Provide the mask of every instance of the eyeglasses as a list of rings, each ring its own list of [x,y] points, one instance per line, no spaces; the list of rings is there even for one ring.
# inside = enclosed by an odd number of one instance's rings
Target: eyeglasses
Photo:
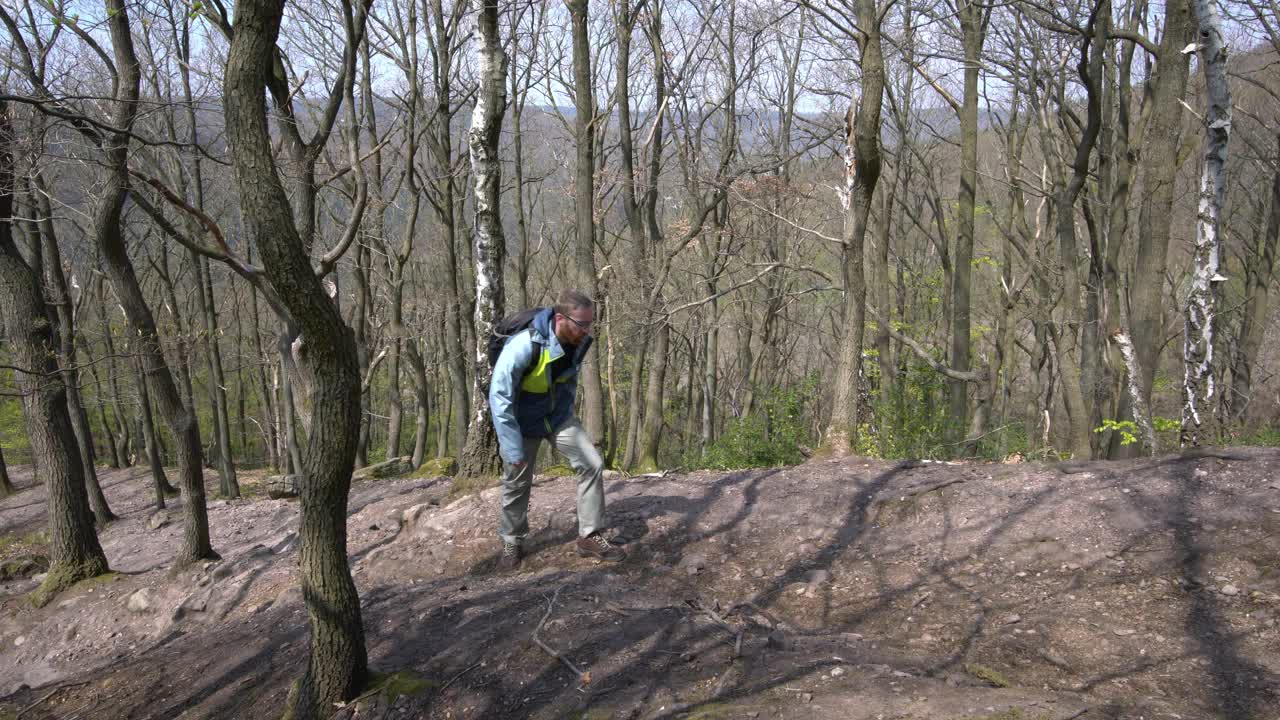
[[[568,315],[562,315],[561,316],[573,322],[576,326],[585,331],[590,331],[593,321],[582,322]]]

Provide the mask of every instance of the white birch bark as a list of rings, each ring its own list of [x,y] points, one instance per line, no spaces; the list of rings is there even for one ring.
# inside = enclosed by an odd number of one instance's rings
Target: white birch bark
[[[1206,86],[1207,107],[1204,119],[1203,153],[1200,179],[1193,277],[1184,312],[1184,382],[1180,440],[1183,446],[1214,442],[1218,399],[1214,381],[1214,319],[1222,277],[1220,273],[1221,239],[1219,234],[1220,216],[1224,202],[1227,173],[1227,154],[1231,123],[1230,91],[1226,71],[1227,54],[1215,0],[1195,0],[1194,6],[1198,24],[1198,45],[1189,47],[1186,51],[1199,50]]]
[[[492,474],[498,470],[496,438],[486,395],[492,375],[487,356],[487,340],[494,324],[503,312],[504,300],[503,268],[505,243],[500,214],[501,165],[499,155],[499,143],[503,116],[506,106],[506,78],[508,58],[498,34],[498,10],[495,0],[474,0],[477,17],[477,61],[479,88],[467,139],[475,187],[474,251],[476,301],[474,315],[475,340],[473,366],[475,370],[474,400],[467,443],[461,455],[460,476],[468,477]]]

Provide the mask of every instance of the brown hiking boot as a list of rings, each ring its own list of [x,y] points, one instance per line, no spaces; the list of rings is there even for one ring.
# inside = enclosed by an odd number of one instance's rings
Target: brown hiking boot
[[[627,557],[625,551],[611,544],[603,535],[596,533],[584,538],[578,538],[575,547],[578,555],[584,557],[592,557],[609,562],[620,562]]]
[[[502,549],[498,559],[496,570],[500,572],[506,572],[515,570],[521,565],[523,557],[522,546],[512,543],[503,543]]]

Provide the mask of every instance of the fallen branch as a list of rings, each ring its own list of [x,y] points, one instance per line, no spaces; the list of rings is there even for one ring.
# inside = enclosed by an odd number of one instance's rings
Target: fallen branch
[[[558,588],[548,602],[548,608],[542,619],[532,633],[531,640],[545,652],[561,662],[576,675],[584,686],[590,683],[590,673],[582,671],[578,668],[562,654],[542,641],[538,636],[540,631],[552,613],[555,602],[562,588]]]
[[[910,488],[902,495],[903,499],[912,497],[966,482],[966,479],[951,479],[943,481],[936,482]]]
[[[14,717],[14,720],[20,720],[23,715],[33,709],[40,705],[62,690],[82,685],[89,684],[91,680],[70,683],[56,687],[30,705],[18,711]]]
[[[440,694],[457,680],[467,673],[484,663],[483,661],[479,661],[458,673],[441,687],[438,694]]]

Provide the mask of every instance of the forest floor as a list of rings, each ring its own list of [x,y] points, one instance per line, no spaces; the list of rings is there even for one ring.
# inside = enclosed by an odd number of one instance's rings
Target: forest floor
[[[607,566],[571,553],[576,524],[573,478],[540,478],[532,494],[530,556],[515,573],[494,573],[496,489],[447,502],[448,479],[422,478],[355,483],[350,498],[350,558],[361,595],[371,668],[380,672],[408,671],[426,682],[396,685],[410,693],[373,695],[339,714],[349,718],[956,718],[998,720],[1280,718],[1280,450],[1234,448],[1205,455],[1051,465],[818,460],[790,468],[610,478],[607,485],[611,534],[631,555],[622,563]],[[213,543],[223,560],[174,573],[168,567],[182,535],[176,500],[167,524],[153,517],[148,474],[142,468],[101,473],[108,499],[121,518],[100,533],[115,575],[79,585],[40,610],[24,600],[36,581],[25,578],[0,586],[0,718],[278,718],[291,683],[305,668],[308,627],[296,576],[298,504],[259,496],[209,503]],[[39,548],[45,498],[26,468],[13,469],[22,492],[0,502],[0,560]],[[547,651],[558,651],[583,677]]]

